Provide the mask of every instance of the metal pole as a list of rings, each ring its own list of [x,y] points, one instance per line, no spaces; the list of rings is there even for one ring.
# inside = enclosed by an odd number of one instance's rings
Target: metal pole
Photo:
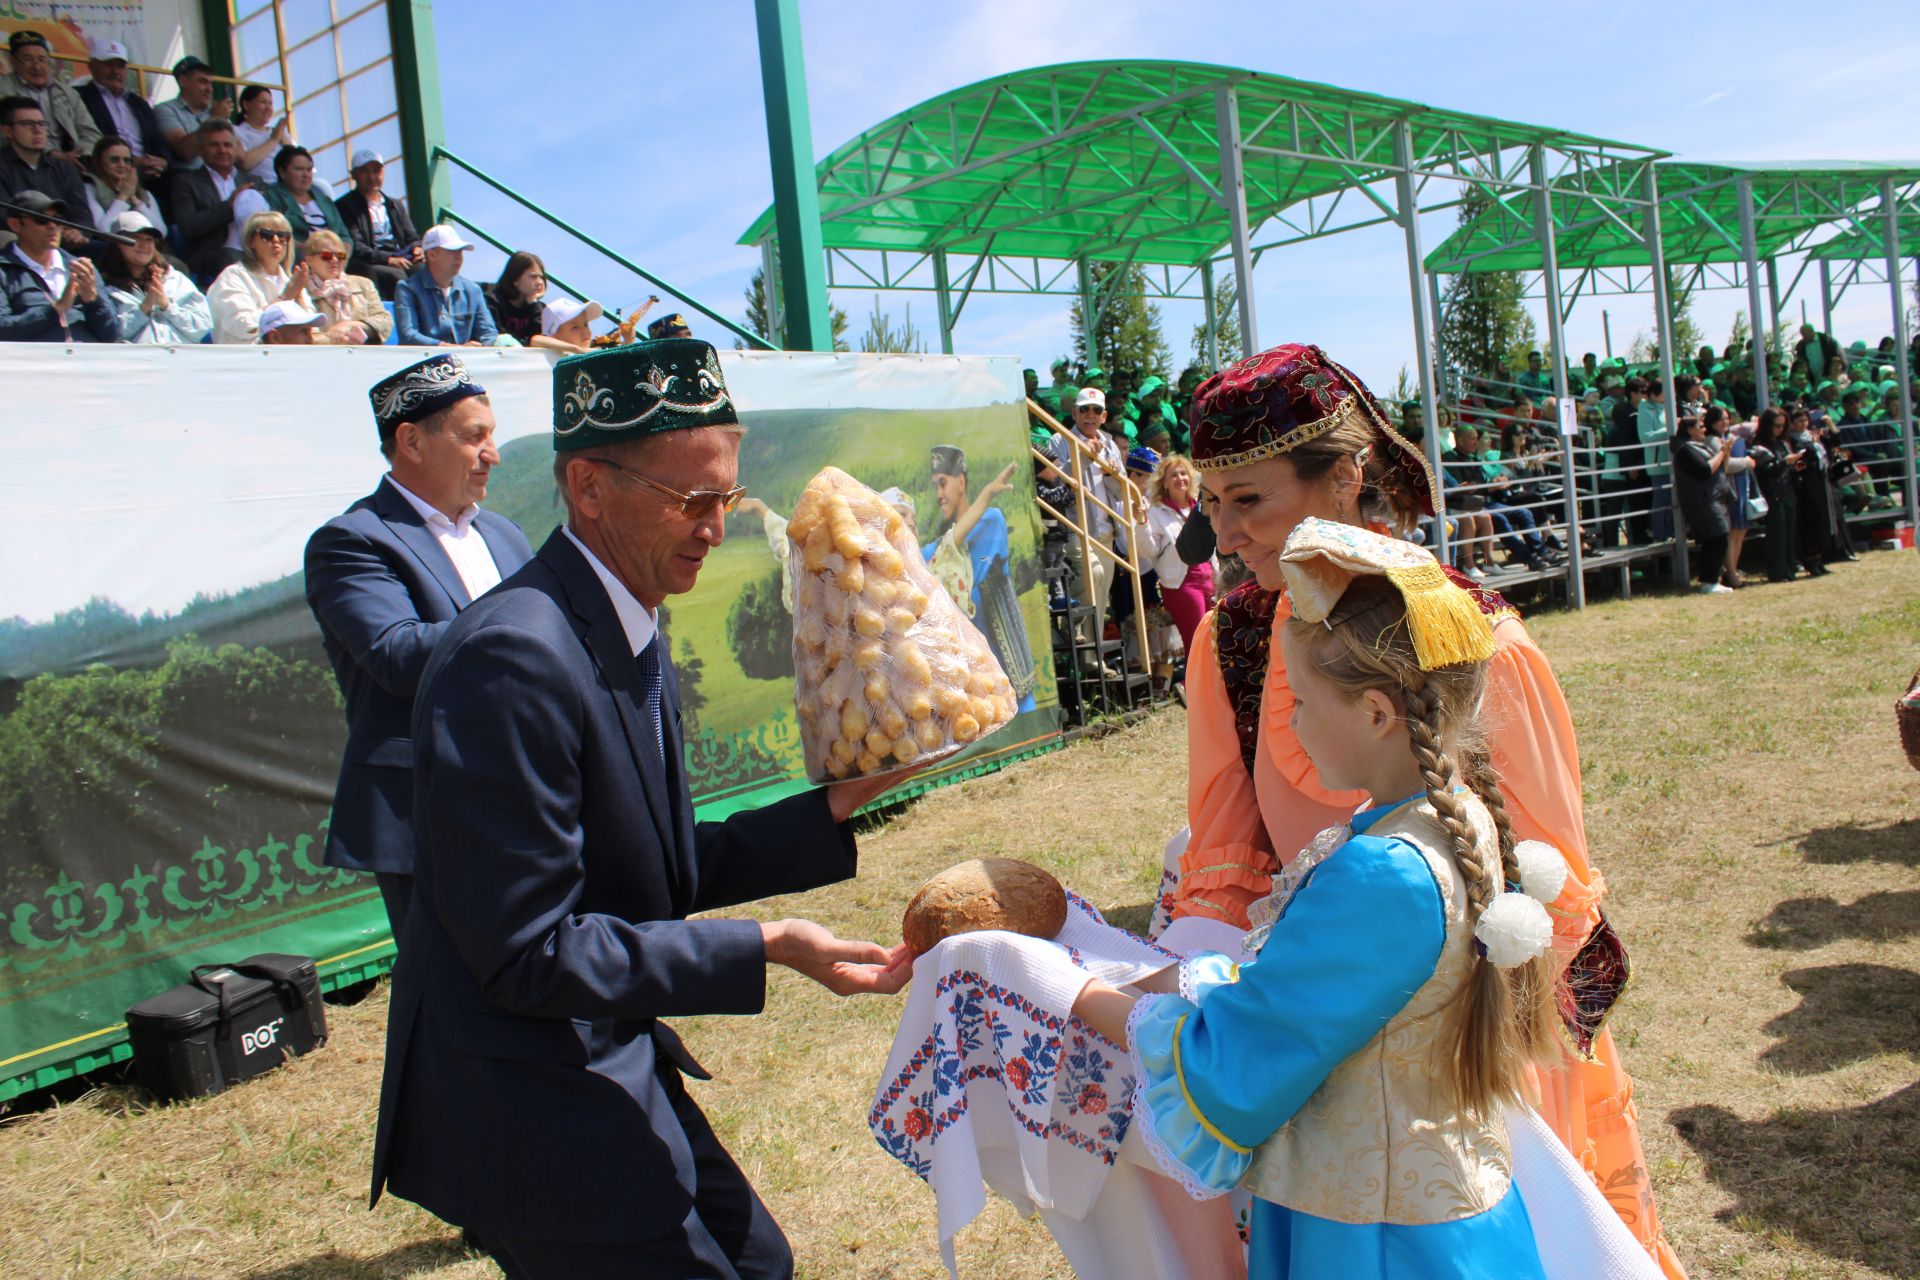
[[[1440,391],[1436,385],[1433,417],[1430,423],[1423,419],[1426,434],[1422,444],[1429,466],[1442,492],[1435,495],[1437,508],[1435,552],[1443,564],[1451,564],[1450,548],[1451,539],[1446,526],[1444,506],[1445,473],[1442,463],[1445,443],[1441,441],[1437,411]],[[1422,261],[1422,270],[1425,275],[1431,318],[1436,383],[1441,379],[1445,363],[1442,338],[1445,318],[1440,280],[1438,273],[1425,273]]]
[[[1822,312],[1822,333],[1832,334],[1833,329],[1832,313],[1833,301],[1829,260],[1822,258],[1818,263]]]
[[[825,264],[797,0],[755,0],[772,176],[775,220],[788,321],[785,344],[789,349],[832,351],[833,340],[825,277]]]
[[[1752,362],[1755,379],[1756,404],[1759,411],[1771,406],[1766,356],[1774,336],[1773,330],[1763,331],[1758,321],[1762,313],[1755,222],[1755,212],[1751,178],[1743,177],[1736,180],[1742,248],[1746,272],[1750,314],[1753,318]]]
[[[1780,324],[1781,302],[1777,264],[1775,258],[1770,257],[1765,260],[1766,277],[1771,327],[1774,332],[1778,332]]]
[[[1656,333],[1660,357],[1661,373],[1667,416],[1662,428],[1670,435],[1677,420],[1678,409],[1673,370],[1672,319],[1660,218],[1660,199],[1655,165],[1646,167],[1645,190],[1647,201],[1647,246],[1650,252],[1656,315]],[[1684,520],[1677,503],[1673,501],[1671,464],[1669,460],[1668,500],[1673,530],[1674,549],[1672,559],[1673,579],[1683,588],[1691,582]],[[1650,447],[1646,461],[1649,467],[1649,487],[1654,482],[1651,473],[1654,451]],[[1658,448],[1671,448],[1664,441]]]
[[[1909,344],[1910,340],[1905,303],[1898,203],[1893,178],[1884,178],[1881,185],[1882,207],[1886,223],[1885,238],[1886,268],[1894,317],[1896,373],[1899,385],[1901,425],[1905,468],[1904,483],[1907,522],[1912,525],[1920,511],[1920,480],[1916,476],[1915,412],[1911,394]]]
[[[1242,356],[1251,356],[1259,349],[1257,336],[1252,281],[1252,260],[1250,251],[1237,94],[1231,87],[1216,93],[1216,108],[1220,157],[1220,189],[1224,197],[1231,224],[1230,243],[1234,264],[1241,333]]]
[[[1216,320],[1216,310],[1217,300],[1211,259],[1205,259],[1201,265],[1201,273],[1205,314],[1203,351],[1209,372],[1221,368]]]
[[[1430,456],[1438,440],[1437,383],[1433,362],[1433,334],[1430,330],[1426,305],[1428,291],[1423,248],[1418,220],[1419,208],[1411,170],[1413,159],[1410,127],[1404,120],[1395,124],[1393,134],[1396,201],[1404,234],[1414,332],[1424,445]],[[1447,563],[1448,542],[1445,531],[1444,485],[1434,495],[1436,540],[1435,553],[1443,564]]]
[[[1556,400],[1556,421],[1570,395],[1565,347],[1564,318],[1558,271],[1556,230],[1543,145],[1536,143],[1529,147],[1531,180],[1534,187],[1536,236],[1542,253],[1542,282],[1545,299],[1554,393]],[[1572,438],[1559,430],[1565,486],[1564,495],[1568,533],[1567,591],[1570,607],[1585,608],[1580,519],[1580,485]]]
[[[435,161],[434,151],[446,141],[439,82],[439,60],[430,0],[395,0],[386,7],[399,118],[398,123],[409,207],[417,220],[424,209],[430,221],[441,221],[441,211],[452,205],[450,173]],[[223,20],[219,55],[212,60],[227,74],[232,73],[230,40],[223,37],[227,29]],[[230,15],[230,6],[223,0],[217,4],[223,19]],[[210,2],[201,6],[210,15],[216,5]]]
[[[1613,356],[1611,342],[1610,319],[1610,312],[1603,309],[1603,333],[1604,347],[1607,359],[1611,360]]]
[[[945,249],[935,249],[932,254],[936,293],[938,323],[942,354],[953,355],[953,341],[952,334],[953,324],[947,256]]]
[[[1095,295],[1092,273],[1089,265],[1083,257],[1076,260],[1082,315],[1086,367],[1091,368],[1099,364],[1096,334],[1098,317],[1095,306]]]

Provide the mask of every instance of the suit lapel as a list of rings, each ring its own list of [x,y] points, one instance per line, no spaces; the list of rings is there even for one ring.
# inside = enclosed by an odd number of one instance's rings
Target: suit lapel
[[[430,572],[452,600],[457,611],[465,609],[471,602],[471,598],[453,563],[432,532],[427,529],[418,511],[384,478],[376,492],[375,506],[381,517]]]
[[[507,532],[508,523],[504,517],[496,519],[492,514],[483,510],[476,513],[474,526],[480,533],[488,548],[494,562],[503,579],[519,569],[525,562],[518,547],[511,541]]]
[[[539,553],[560,578],[575,616],[584,624],[584,641],[607,684],[636,767],[676,901],[690,900],[690,883],[684,879],[667,776],[648,719],[638,666],[616,611],[591,566],[560,530],[554,531]],[[674,741],[663,695],[663,724],[670,750]]]

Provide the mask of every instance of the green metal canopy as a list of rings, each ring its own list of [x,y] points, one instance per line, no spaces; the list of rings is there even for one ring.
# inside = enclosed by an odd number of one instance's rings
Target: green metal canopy
[[[1831,223],[1873,219],[1886,180],[1905,190],[1920,182],[1920,163],[1829,161],[1726,164],[1662,161],[1656,168],[1661,200],[1661,243],[1667,264],[1743,262],[1742,189],[1751,186],[1754,256],[1764,259],[1802,246],[1810,234]],[[1534,227],[1534,201],[1524,198],[1502,198],[1426,257],[1430,272],[1538,271],[1544,262]],[[1577,269],[1651,265],[1651,255],[1635,229],[1603,209],[1581,208],[1573,198],[1555,193],[1554,214],[1559,263]]]
[[[1853,227],[1834,237],[1807,250],[1808,257],[1815,260],[1838,261],[1875,260],[1885,259],[1884,217],[1876,209],[1872,217],[1863,220],[1866,225]],[[1899,237],[1903,256],[1920,256],[1920,209],[1904,206],[1899,219]]]
[[[1515,171],[1514,149],[1540,145],[1556,154],[1552,178],[1646,162],[1664,152],[1551,128],[1503,121],[1244,69],[1162,61],[1102,61],[1039,68],[989,79],[930,99],[864,131],[831,153],[817,168],[823,237],[827,250],[948,251],[1068,260],[1116,260],[1193,267],[1218,257],[1234,232],[1232,134],[1238,133],[1247,226],[1255,226],[1303,201],[1360,190],[1356,200],[1384,203],[1363,189],[1403,172],[1460,179],[1473,171],[1497,181]],[[741,244],[764,244],[774,232],[771,207],[741,236]],[[1523,159],[1512,181],[1527,182]]]

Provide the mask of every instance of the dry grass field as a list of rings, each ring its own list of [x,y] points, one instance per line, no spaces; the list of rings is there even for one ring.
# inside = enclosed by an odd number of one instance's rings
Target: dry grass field
[[[1920,653],[1920,566],[1913,554],[1879,553],[1815,582],[1747,589],[1730,598],[1664,597],[1539,617],[1532,626],[1563,677],[1582,735],[1591,839],[1638,975],[1613,1025],[1639,1085],[1640,1116],[1667,1231],[1695,1276],[1781,1279],[1920,1276],[1920,809],[1893,731],[1891,703]],[[384,988],[357,1004],[330,1008],[334,1036],[324,1051],[225,1096],[157,1110],[119,1083],[0,1122],[0,1274],[11,1280],[75,1277],[246,1277],[250,1280],[480,1279],[498,1271],[459,1250],[456,1233],[402,1202],[364,1208],[386,1001]],[[929,1193],[872,1142],[863,1120],[897,1015],[897,1001],[836,1002],[800,979],[780,974],[763,1018],[693,1021],[682,1031],[719,1078],[697,1092],[792,1236],[805,1277],[939,1277]],[[1039,860],[1125,925],[1143,926],[1164,837],[1183,822],[1183,716],[1175,712],[926,799],[864,838],[860,879],[801,899],[764,903],[767,915],[808,914],[847,934],[893,937],[904,901],[925,876],[962,857],[1002,853]],[[998,1202],[959,1241],[963,1275],[1022,1280],[1067,1274],[1045,1233]]]

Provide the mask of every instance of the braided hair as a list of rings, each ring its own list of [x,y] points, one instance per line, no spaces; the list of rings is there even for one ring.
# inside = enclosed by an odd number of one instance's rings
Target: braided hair
[[[1390,694],[1402,710],[1410,747],[1429,802],[1449,839],[1450,851],[1466,888],[1468,928],[1518,877],[1511,821],[1476,724],[1487,674],[1484,663],[1455,664],[1424,672],[1418,664],[1400,592],[1382,577],[1361,577],[1346,590],[1324,625],[1290,621],[1295,637],[1315,659],[1315,672],[1346,697],[1356,699],[1370,689]],[[1452,1015],[1454,1047],[1447,1066],[1456,1104],[1478,1115],[1488,1115],[1506,1100],[1524,1096],[1529,1062],[1552,1060],[1559,1053],[1555,1032],[1554,971],[1550,956],[1505,971],[1476,955],[1471,976]],[[1484,806],[1496,838],[1484,839],[1472,810]],[[1473,806],[1455,787],[1464,786],[1479,803]]]

